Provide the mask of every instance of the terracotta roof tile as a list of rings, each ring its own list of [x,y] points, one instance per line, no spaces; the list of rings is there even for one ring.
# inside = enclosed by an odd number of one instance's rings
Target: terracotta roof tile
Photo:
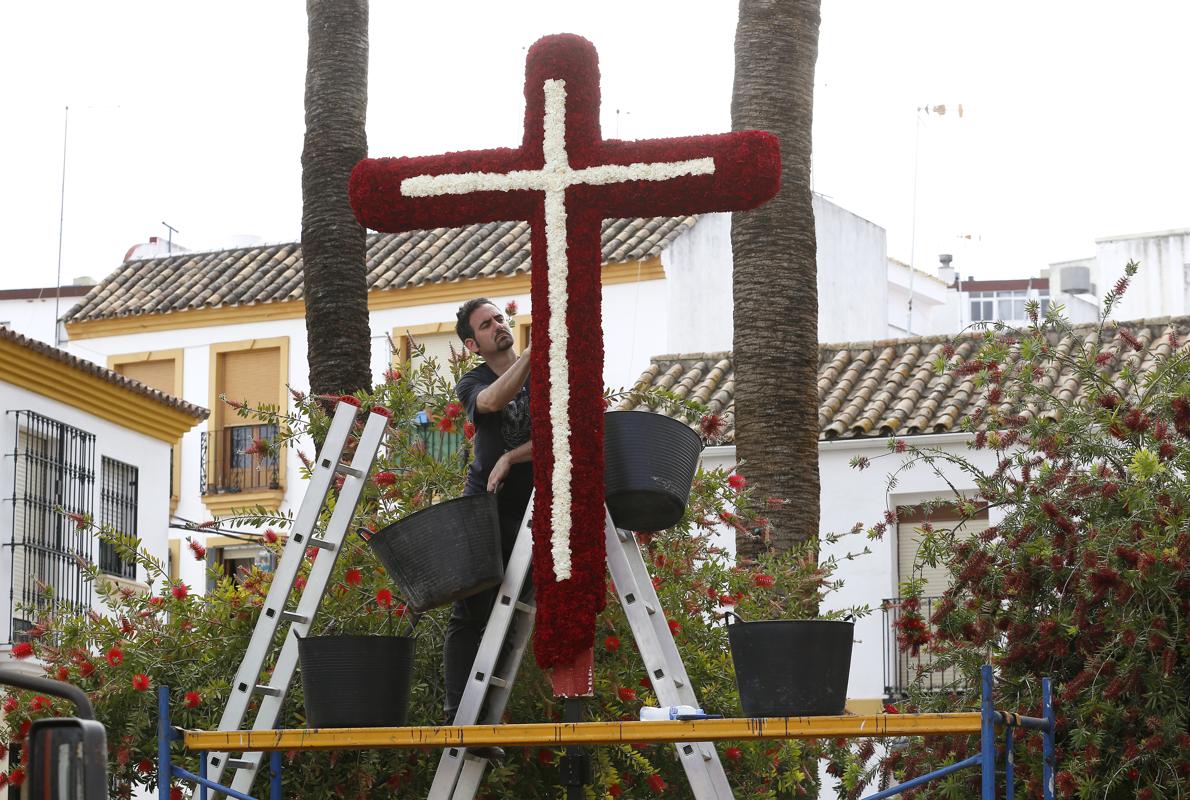
[[[820,440],[866,438],[957,432],[960,420],[987,404],[986,394],[976,388],[974,376],[959,376],[953,369],[937,375],[932,365],[952,338],[939,336],[840,344],[820,344],[818,388]],[[696,399],[724,417],[727,427],[724,441],[731,442],[734,436],[734,370],[730,352],[656,356],[635,385],[663,387],[684,398]],[[1167,337],[1173,333],[1182,347],[1190,340],[1190,316],[1122,323],[1143,345],[1136,352],[1118,335],[1106,330],[1103,349],[1117,354],[1112,363],[1118,377],[1125,364],[1143,374],[1152,370],[1159,359],[1173,351]],[[1037,384],[1063,400],[1079,397],[1083,387],[1076,372],[1057,369],[1041,377]],[[1097,336],[1093,328],[1084,327],[1054,345],[1056,352],[1067,353]],[[969,338],[954,343],[956,361],[968,360],[977,351],[978,343]],[[629,398],[617,405],[618,409],[646,408]],[[1116,378],[1116,388],[1124,388],[1124,378]],[[1027,417],[1038,413],[1035,407],[1024,412]]]
[[[126,261],[92,290],[65,318],[72,322],[223,306],[246,305],[302,299],[303,273],[300,244],[290,243],[210,252],[187,252],[164,257]],[[526,222],[500,222],[456,228],[443,228],[398,234],[370,234],[367,238],[366,271],[369,290],[389,290],[475,278],[524,273],[530,269],[530,230]],[[653,258],[695,223],[695,216],[615,220],[604,221],[601,250],[605,264]]]
[[[164,405],[178,410],[200,421],[210,416],[208,410],[156,389],[150,387],[114,371],[37,340],[29,338],[6,327],[0,325],[0,340],[7,341],[67,365],[83,373],[91,375],[128,391],[148,397]]]

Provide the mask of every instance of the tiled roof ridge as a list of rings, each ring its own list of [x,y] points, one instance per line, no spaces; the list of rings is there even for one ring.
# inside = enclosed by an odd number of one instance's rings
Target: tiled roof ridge
[[[304,296],[300,241],[241,246],[222,250],[192,251],[123,261],[66,314],[67,323],[228,306],[247,306],[298,300]],[[365,242],[365,272],[368,291],[381,291],[496,276],[522,274],[530,269],[530,240],[527,222],[504,221],[399,233],[369,233]],[[601,230],[603,264],[623,263],[655,257],[673,241],[694,226],[697,216],[606,219]]]
[[[894,338],[860,342],[820,343],[817,383],[819,439],[825,441],[959,432],[959,421],[987,405],[987,394],[976,386],[976,376],[949,369],[939,375],[934,365],[948,343],[956,347],[951,364],[972,359],[983,339],[984,330],[970,330],[961,334]],[[655,356],[634,386],[638,388],[657,387],[704,403],[710,411],[721,414],[727,423],[726,442],[733,441],[735,376],[732,351],[663,354]],[[1190,342],[1190,315],[1164,316],[1111,323],[1104,327],[1103,346],[1114,357],[1109,361],[1110,379],[1122,388],[1120,373],[1125,365],[1143,374],[1152,369],[1159,359]],[[1068,403],[1082,395],[1084,386],[1077,372],[1057,363],[1036,381],[1039,388]],[[1073,325],[1070,333],[1051,343],[1056,354],[1066,354],[1097,336],[1098,323]],[[1141,349],[1137,350],[1115,332],[1115,326],[1129,330]],[[620,410],[633,410],[640,405],[631,393],[616,407]],[[1056,417],[1059,411],[1030,408],[1023,412],[1027,418],[1036,413]]]
[[[22,334],[0,324],[0,339],[6,340],[112,384],[152,399],[165,405],[176,409],[198,420],[206,419],[210,412],[205,408],[189,402],[125,376],[115,371],[74,355],[66,351]]]

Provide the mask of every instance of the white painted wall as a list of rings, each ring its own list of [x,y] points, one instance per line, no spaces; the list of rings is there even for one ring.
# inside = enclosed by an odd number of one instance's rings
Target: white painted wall
[[[0,299],[0,324],[23,335],[51,345],[55,345],[55,297],[35,299]],[[64,297],[59,301],[58,314],[64,314],[80,300],[76,297]]]
[[[138,495],[137,532],[143,544],[152,555],[165,563],[168,557],[168,544],[170,447],[167,443],[100,418],[84,411],[19,387],[0,382],[0,451],[5,456],[0,462],[0,541],[11,542],[13,534],[13,509],[14,465],[12,455],[16,445],[16,411],[28,410],[95,435],[95,477],[93,507],[95,518],[99,520],[102,458],[106,456],[137,467]],[[0,642],[9,641],[11,613],[10,589],[12,548],[0,548]],[[143,582],[146,576],[140,568],[137,579]],[[92,551],[97,559],[98,546],[96,542]]]
[[[668,283],[668,305],[674,311],[670,314],[665,353],[719,352],[731,350],[733,339],[733,284],[731,238],[731,215],[726,213],[700,215],[694,227],[674,241],[661,255]]]
[[[958,331],[958,313],[957,298],[939,278],[920,269],[913,270],[906,264],[890,257],[888,261],[887,279],[888,283],[888,336],[898,338],[912,335],[924,336]],[[912,321],[909,316],[909,298],[913,294]]]
[[[1124,273],[1124,268],[1130,259],[1139,262],[1140,269],[1113,315],[1118,321],[1190,314],[1190,229],[1097,239],[1096,267],[1092,272],[1099,294],[1105,294]]]
[[[867,341],[885,338],[889,330],[886,232],[883,228],[848,211],[815,193],[813,200],[817,241],[817,283],[819,307],[819,342]]]

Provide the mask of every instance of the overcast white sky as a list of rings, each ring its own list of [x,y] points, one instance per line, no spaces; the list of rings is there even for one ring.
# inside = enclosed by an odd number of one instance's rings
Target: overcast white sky
[[[888,230],[889,254],[933,271],[939,252],[956,252],[956,267],[982,278],[1034,275],[1048,263],[1092,254],[1096,236],[1190,227],[1189,101],[1190,4],[1180,0],[1120,2],[935,2],[899,0],[824,0],[814,127],[816,191]],[[299,236],[303,88],[306,44],[304,4],[295,0],[5,3],[0,13],[0,229],[4,244],[0,288],[54,285],[56,277],[64,106],[70,105],[62,269],[64,283],[78,275],[101,277],[116,268],[128,247],[175,226],[179,243],[200,248],[225,247],[237,233],[286,242]],[[372,3],[369,145],[371,155],[408,155],[519,144],[525,49],[542,34],[567,31],[585,35],[600,49],[606,138],[650,138],[728,130],[736,4],[730,0]],[[964,118],[918,116],[920,105],[964,104]],[[915,238],[913,206],[915,131],[920,147]],[[980,245],[962,249],[963,234]]]

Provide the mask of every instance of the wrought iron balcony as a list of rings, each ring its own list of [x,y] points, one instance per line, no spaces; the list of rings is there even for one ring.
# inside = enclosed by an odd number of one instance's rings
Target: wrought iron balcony
[[[884,660],[883,667],[886,702],[894,702],[904,699],[908,694],[908,689],[920,680],[920,687],[928,691],[943,691],[953,688],[962,677],[954,668],[939,669],[933,667],[934,656],[926,648],[922,648],[916,655],[900,649],[897,639],[897,624],[902,612],[902,597],[882,600]],[[942,599],[938,596],[918,598],[920,613],[934,633],[934,626],[930,622]]]
[[[200,443],[200,491],[204,495],[272,490],[280,490],[279,463],[281,456],[276,443],[277,425],[242,425],[202,432]]]

